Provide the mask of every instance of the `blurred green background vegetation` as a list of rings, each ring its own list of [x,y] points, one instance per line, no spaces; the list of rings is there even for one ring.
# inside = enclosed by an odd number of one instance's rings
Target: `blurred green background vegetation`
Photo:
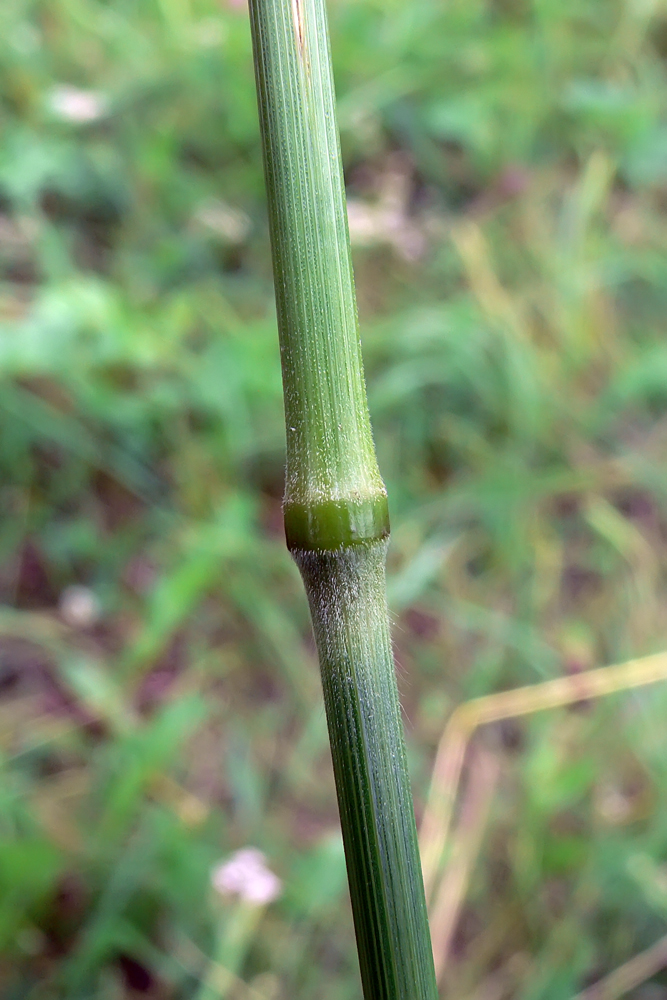
[[[279,365],[247,12],[241,0],[5,0],[0,7],[0,591],[0,994],[4,1000],[215,1000],[348,1000],[360,994],[317,668],[301,584],[283,545],[280,506],[284,441]],[[330,19],[370,404],[393,520],[389,595],[418,814],[422,807],[436,746],[452,707],[468,698],[663,649],[667,603],[667,3],[659,0],[331,0]],[[444,985],[451,1000],[566,1000],[664,935],[667,912],[667,686],[488,727],[478,742],[495,759],[498,775],[456,916]],[[282,881],[281,896],[261,909],[212,887],[211,871],[231,853],[250,844]],[[625,994],[643,1000],[667,998],[667,975]]]

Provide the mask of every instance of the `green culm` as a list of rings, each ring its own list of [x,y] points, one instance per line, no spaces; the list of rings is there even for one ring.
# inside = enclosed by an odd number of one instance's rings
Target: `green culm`
[[[364,382],[346,214],[325,9],[322,0],[250,0],[251,20],[270,224],[283,377],[287,439],[287,460],[284,511],[287,542],[305,582],[318,649],[365,1000],[434,1000],[437,993],[386,607],[385,560],[389,529],[386,491],[375,458]]]

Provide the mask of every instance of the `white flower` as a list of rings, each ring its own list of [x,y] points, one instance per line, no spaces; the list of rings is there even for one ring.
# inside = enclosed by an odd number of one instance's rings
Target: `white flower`
[[[59,604],[60,615],[67,624],[74,628],[84,628],[93,624],[99,619],[100,611],[98,599],[90,589],[81,585],[72,585],[65,588],[60,595]]]
[[[228,860],[215,867],[211,875],[212,886],[223,895],[235,895],[244,901],[258,905],[265,905],[277,898],[281,894],[282,885],[281,880],[267,867],[265,855],[259,849],[248,847],[235,852]]]
[[[195,213],[194,218],[198,224],[213,232],[225,242],[232,244],[238,244],[243,242],[251,229],[251,220],[245,212],[218,199],[213,199],[202,204]]]
[[[108,102],[106,97],[98,91],[83,90],[69,85],[58,85],[49,92],[48,99],[48,105],[55,116],[63,120],[79,124],[89,123],[99,119],[108,111]]]
[[[411,175],[406,164],[395,158],[389,162],[389,168],[375,178],[376,196],[372,202],[348,197],[347,208],[350,237],[353,244],[365,246],[382,244],[391,246],[398,255],[408,262],[414,262],[425,254],[427,247],[423,220],[413,217],[410,207]]]

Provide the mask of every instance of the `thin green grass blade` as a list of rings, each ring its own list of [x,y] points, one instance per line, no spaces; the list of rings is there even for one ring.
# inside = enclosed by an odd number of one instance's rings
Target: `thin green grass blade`
[[[321,0],[250,0],[251,16],[273,256],[287,426],[287,466],[284,508],[287,542],[300,569],[308,596],[319,655],[365,1000],[435,1000],[437,994],[386,608],[385,559],[389,528],[386,494],[375,459],[364,383],[344,197],[325,9]]]

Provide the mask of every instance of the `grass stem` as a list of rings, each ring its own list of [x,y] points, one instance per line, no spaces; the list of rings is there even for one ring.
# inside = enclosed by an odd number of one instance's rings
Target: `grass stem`
[[[318,648],[365,1000],[436,1000],[436,986],[386,608],[385,559],[389,527],[386,494],[375,458],[363,376],[324,0],[251,0],[250,6],[272,246],[287,428],[287,460],[284,510],[287,541],[304,579]]]

